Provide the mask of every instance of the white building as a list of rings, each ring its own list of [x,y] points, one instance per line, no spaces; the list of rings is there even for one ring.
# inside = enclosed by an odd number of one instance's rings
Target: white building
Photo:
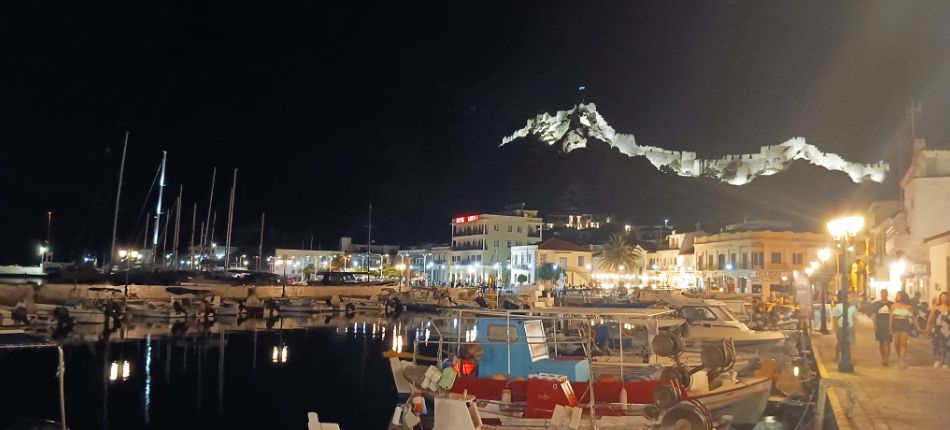
[[[537,269],[547,263],[555,264],[558,269],[564,273],[564,280],[568,286],[587,284],[591,282],[592,264],[592,250],[557,238],[551,238],[537,245],[515,246],[511,247],[511,283],[534,284],[538,282],[537,275]],[[519,276],[524,276],[526,280],[519,283]]]
[[[927,150],[925,139],[916,139],[911,163],[901,180],[901,201],[874,202],[867,210],[871,271],[872,289],[887,287],[895,288],[899,286],[911,294],[919,292],[924,300],[930,301],[941,290],[946,291],[946,264],[939,260],[944,234],[950,231],[950,150]],[[891,269],[896,266],[904,268],[903,272]],[[933,249],[936,255],[930,255]]]
[[[665,245],[652,252],[647,253],[643,279],[647,285],[685,289],[698,287],[696,272],[696,262],[693,244],[696,237],[706,235],[700,231],[678,233],[674,231],[666,237]]]
[[[535,244],[541,240],[541,220],[538,216],[538,211],[516,208],[497,214],[475,214],[457,217],[452,220],[451,263],[449,269],[449,277],[452,283],[483,284],[496,282],[502,277],[509,263],[511,247]]]

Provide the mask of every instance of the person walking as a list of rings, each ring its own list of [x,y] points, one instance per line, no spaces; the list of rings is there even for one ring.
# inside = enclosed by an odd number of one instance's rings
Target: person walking
[[[833,310],[833,316],[835,321],[834,328],[837,342],[835,348],[835,362],[839,362],[840,350],[840,344],[844,341],[844,336],[848,336],[851,352],[851,356],[855,358],[854,350],[856,341],[855,330],[855,315],[857,312],[857,308],[854,303],[854,292],[849,290],[847,294],[846,303],[840,303],[836,304]],[[844,319],[846,316],[848,324],[846,332],[844,329]],[[845,305],[847,305],[847,315],[845,312]],[[852,364],[856,364],[854,360],[852,359]]]
[[[892,336],[890,330],[890,316],[893,303],[888,298],[888,290],[883,288],[880,292],[880,300],[873,302],[868,310],[868,315],[871,319],[875,335],[875,339],[879,344],[879,351],[881,358],[881,362],[883,366],[888,366],[891,348]]]
[[[895,350],[898,356],[899,364],[900,369],[906,368],[908,338],[917,327],[913,313],[913,308],[910,297],[904,290],[898,292],[891,310],[890,321],[890,330],[894,337],[895,346]]]
[[[939,294],[936,303],[931,310],[927,325],[925,332],[930,334],[932,342],[934,359],[933,368],[943,367],[945,369],[950,368],[950,294],[943,292]]]

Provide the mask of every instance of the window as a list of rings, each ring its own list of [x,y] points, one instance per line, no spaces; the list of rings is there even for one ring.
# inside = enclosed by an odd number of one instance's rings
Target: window
[[[741,256],[742,260],[741,261],[741,268],[744,269],[749,269],[749,264],[748,253],[742,253]]]
[[[508,225],[508,232],[512,232],[512,227],[513,227],[512,225]]]
[[[680,313],[684,319],[685,319],[689,322],[704,321],[713,321],[717,319],[715,315],[706,307],[690,306],[685,306],[680,309]]]
[[[495,226],[494,224],[494,231],[498,231],[500,230],[500,226],[496,224]]]
[[[499,247],[499,240],[495,240],[494,243],[494,247]]]
[[[772,252],[771,255],[771,263],[775,264],[779,264],[782,263],[782,256],[781,252]]]
[[[565,257],[560,257],[559,260],[559,267],[562,268],[566,268],[567,266],[567,258]]]
[[[518,339],[518,329],[514,326],[507,326],[503,324],[496,324],[494,325],[488,325],[487,336],[489,341],[494,342],[516,342]]]
[[[543,264],[547,263],[547,256],[546,254],[542,254],[541,257],[541,263]]]
[[[724,254],[719,254],[718,257],[718,265],[717,269],[721,270],[725,269],[725,265],[726,255]]]
[[[793,253],[793,264],[797,265],[801,265],[805,263],[803,263],[804,258],[803,257],[803,253]]]
[[[511,245],[511,241],[509,241],[511,240],[507,241],[507,247],[509,247],[510,249]]]
[[[752,252],[752,269],[762,269],[764,265],[764,252]]]
[[[707,257],[708,265],[708,269],[712,270],[712,269],[716,268],[714,266],[714,255],[710,254]]]
[[[736,258],[736,254],[731,252],[729,261],[731,265],[735,268],[737,260]]]
[[[522,227],[520,226],[517,227],[517,232],[520,233],[522,233]]]
[[[578,256],[577,259],[577,263],[578,267],[585,267],[584,256]]]

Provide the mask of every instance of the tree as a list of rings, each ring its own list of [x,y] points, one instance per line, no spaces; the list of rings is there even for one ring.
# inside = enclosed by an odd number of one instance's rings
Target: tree
[[[611,271],[619,271],[623,265],[623,270],[633,272],[637,271],[643,265],[644,259],[644,253],[642,249],[628,242],[621,233],[613,233],[608,239],[601,254],[601,262],[599,266],[600,269]]]
[[[528,277],[526,275],[522,274],[520,274],[519,276],[518,274],[517,281],[520,283],[524,283],[528,281]]]
[[[551,263],[544,263],[537,271],[537,278],[546,281],[551,281],[557,279],[562,269]]]

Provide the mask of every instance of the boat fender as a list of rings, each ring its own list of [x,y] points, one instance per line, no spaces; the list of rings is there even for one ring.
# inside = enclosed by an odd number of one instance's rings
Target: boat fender
[[[506,388],[502,390],[501,402],[504,404],[511,404],[512,402],[512,394],[510,389]]]
[[[451,367],[449,368],[443,369],[440,379],[438,381],[438,386],[445,390],[448,390],[452,388],[457,377],[457,373]]]
[[[412,405],[413,407],[412,412],[418,416],[425,414],[426,410],[426,407],[422,393],[413,393],[411,399]]]
[[[619,396],[619,402],[622,408],[626,409],[628,402],[628,394],[625,386],[623,386],[620,391]]]

